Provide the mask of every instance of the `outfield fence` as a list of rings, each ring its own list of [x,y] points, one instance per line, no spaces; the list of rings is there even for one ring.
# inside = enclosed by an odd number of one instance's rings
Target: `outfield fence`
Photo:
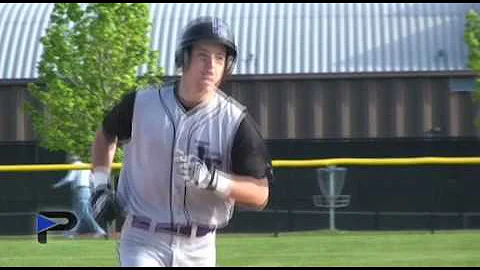
[[[351,214],[372,216],[376,221],[381,216],[424,215],[430,217],[429,224],[432,224],[430,228],[433,232],[433,218],[444,216],[459,216],[464,227],[468,227],[469,218],[476,216],[480,216],[480,212],[454,213],[428,213],[420,211],[416,212],[403,213],[375,211],[361,212],[352,212],[346,211],[340,212],[336,212],[337,208],[348,205],[349,201],[349,196],[341,193],[341,188],[335,187],[339,182],[335,173],[335,169],[344,166],[416,166],[432,165],[436,166],[451,165],[455,166],[470,165],[480,165],[480,157],[441,157],[429,156],[425,157],[380,158],[337,158],[307,159],[289,160],[281,159],[273,160],[273,167],[280,169],[320,169],[324,168],[329,177],[325,179],[322,193],[313,199],[314,203],[319,207],[327,209],[327,211],[318,210],[318,211],[299,210],[291,209],[287,210],[283,209],[268,209],[263,212],[278,215],[286,213],[305,214],[320,214],[329,216],[329,229],[336,229],[335,222],[337,215],[347,215]],[[87,170],[92,168],[91,164],[86,163],[84,164],[62,164],[0,165],[0,172],[7,173],[24,173],[54,171]],[[122,163],[112,163],[112,169],[117,170],[122,168]],[[273,228],[276,234],[277,229]],[[9,213],[2,213],[5,215]]]

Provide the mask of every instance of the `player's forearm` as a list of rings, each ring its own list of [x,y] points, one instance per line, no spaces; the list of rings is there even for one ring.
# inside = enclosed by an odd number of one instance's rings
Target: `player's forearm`
[[[267,178],[261,179],[257,179],[250,177],[244,176],[232,175],[233,180],[230,192],[228,197],[232,198],[238,203],[255,209],[260,210],[264,209],[268,202],[269,192],[269,187]]]
[[[112,163],[116,148],[117,139],[111,139],[107,137],[101,129],[99,129],[96,134],[96,138],[94,143],[92,147],[92,153],[93,155],[92,160],[94,168],[99,167],[106,167],[111,168]]]
[[[109,175],[111,170],[114,155],[115,155],[117,139],[110,139],[103,133],[102,129],[98,129],[95,140],[92,146],[92,162],[93,172],[95,176],[95,185],[102,184],[105,182]]]

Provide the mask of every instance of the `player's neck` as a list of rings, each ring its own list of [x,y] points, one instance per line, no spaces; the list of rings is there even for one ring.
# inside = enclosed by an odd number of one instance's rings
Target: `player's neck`
[[[188,110],[197,106],[202,103],[206,103],[214,97],[215,92],[206,90],[202,91],[198,91],[195,87],[191,86],[184,80],[180,80],[178,84],[177,97],[183,106]]]

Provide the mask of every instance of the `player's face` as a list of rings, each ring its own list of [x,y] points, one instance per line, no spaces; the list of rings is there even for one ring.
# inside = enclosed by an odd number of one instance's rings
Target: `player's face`
[[[199,91],[210,90],[214,90],[219,84],[223,75],[227,56],[226,49],[223,45],[216,43],[202,41],[193,46],[191,54],[191,63],[187,73],[190,80],[193,84],[199,87]]]

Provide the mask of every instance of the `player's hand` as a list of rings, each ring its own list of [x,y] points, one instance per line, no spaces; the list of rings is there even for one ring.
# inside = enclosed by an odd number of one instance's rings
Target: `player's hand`
[[[177,167],[177,174],[184,180],[187,185],[194,186],[203,189],[216,190],[215,178],[214,176],[215,172],[211,173],[208,168],[206,164],[195,155],[186,155],[182,150],[176,150],[174,160]]]
[[[101,185],[94,189],[93,193],[90,199],[91,212],[96,222],[105,229],[107,224],[114,220],[116,216],[118,211],[116,202],[115,193],[112,188],[108,185]]]

